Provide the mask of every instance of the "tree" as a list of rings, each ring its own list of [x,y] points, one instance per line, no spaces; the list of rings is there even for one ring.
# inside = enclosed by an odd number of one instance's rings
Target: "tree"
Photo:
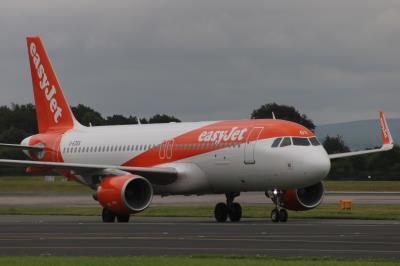
[[[177,122],[181,122],[180,120],[173,116],[169,116],[165,114],[157,114],[150,118],[149,119],[149,123],[164,123]]]
[[[37,133],[36,113],[35,108],[32,104],[21,105],[15,104],[11,104],[11,108],[7,106],[0,106],[0,133],[12,127],[18,128],[23,130],[28,133],[33,134]]]
[[[106,122],[107,125],[122,125],[133,124],[137,124],[137,118],[132,116],[126,117],[122,115],[115,115],[107,117]]]
[[[89,126],[91,125],[96,126],[103,125],[105,124],[105,120],[100,113],[89,107],[82,104],[77,105],[79,106],[73,107],[71,109],[75,117],[82,125]]]
[[[315,126],[311,119],[310,119],[304,114],[300,114],[298,110],[296,110],[293,106],[281,105],[274,103],[270,103],[261,106],[260,108],[253,110],[252,115],[251,113],[251,118],[254,119],[272,118],[272,113],[274,113],[276,118],[279,119],[286,120],[298,123],[311,130],[315,130]]]
[[[323,145],[328,154],[341,153],[348,152],[351,150],[346,145],[340,135],[338,135],[335,137],[330,137],[328,134],[323,142]]]
[[[31,135],[22,129],[14,127],[11,127],[1,132],[0,137],[0,142],[5,143],[19,143],[25,138]]]

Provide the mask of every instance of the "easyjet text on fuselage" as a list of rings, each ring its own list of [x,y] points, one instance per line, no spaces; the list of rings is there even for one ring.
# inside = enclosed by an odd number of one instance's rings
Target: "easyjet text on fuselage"
[[[248,129],[247,128],[243,128],[241,129],[237,127],[234,127],[230,130],[205,130],[201,132],[198,138],[199,143],[200,142],[208,142],[219,143],[223,141],[226,142],[240,141],[244,139],[244,135],[247,131]]]

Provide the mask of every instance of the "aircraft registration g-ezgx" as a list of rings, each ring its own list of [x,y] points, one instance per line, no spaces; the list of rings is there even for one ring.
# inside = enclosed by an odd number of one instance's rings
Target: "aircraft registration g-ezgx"
[[[131,214],[143,211],[150,205],[154,194],[163,195],[183,195],[226,194],[226,203],[217,203],[214,211],[215,219],[219,222],[224,222],[228,219],[233,222],[240,221],[242,214],[241,205],[233,200],[244,191],[263,191],[273,202],[275,206],[271,213],[272,222],[287,222],[288,216],[287,209],[299,211],[313,209],[321,203],[324,193],[322,181],[328,174],[332,159],[390,150],[394,146],[383,112],[380,113],[383,146],[377,149],[328,155],[317,139],[313,132],[299,124],[277,119],[239,120],[136,125],[84,127],[75,119],[65,98],[45,50],[39,37],[28,37],[27,42],[39,133],[23,140],[20,144],[0,144],[0,146],[12,147],[20,149],[29,156],[32,160],[14,160],[0,159],[0,165],[19,167],[27,167],[27,171],[31,173],[55,172],[92,188],[94,192],[94,197],[103,207],[102,216],[103,222],[128,222]]]

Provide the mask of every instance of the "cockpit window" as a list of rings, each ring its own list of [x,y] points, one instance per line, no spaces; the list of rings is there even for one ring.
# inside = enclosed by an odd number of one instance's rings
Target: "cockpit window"
[[[278,138],[274,140],[271,146],[273,148],[278,147],[280,142],[281,142],[282,138]]]
[[[312,137],[309,139],[311,143],[313,146],[317,146],[321,145],[317,138],[316,137]]]
[[[293,144],[293,145],[298,146],[310,146],[310,142],[309,142],[308,138],[304,138],[294,137],[292,138]]]
[[[282,142],[281,141],[280,147],[290,146],[291,144],[291,138],[289,137],[285,137]]]

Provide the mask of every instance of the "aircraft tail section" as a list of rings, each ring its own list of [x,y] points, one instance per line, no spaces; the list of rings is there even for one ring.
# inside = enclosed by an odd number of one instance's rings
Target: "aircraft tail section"
[[[27,42],[33,89],[39,133],[51,131],[63,132],[74,127],[78,123],[74,117],[68,104],[63,94],[62,90],[40,38],[41,37],[35,36],[33,37],[27,37]]]

